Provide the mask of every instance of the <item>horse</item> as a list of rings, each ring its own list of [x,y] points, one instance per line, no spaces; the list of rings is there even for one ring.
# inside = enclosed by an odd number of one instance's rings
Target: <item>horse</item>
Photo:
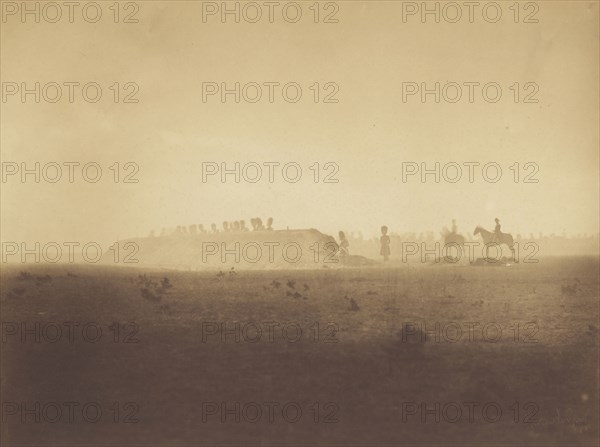
[[[490,244],[495,244],[499,246],[503,244],[507,245],[511,251],[513,259],[516,263],[515,255],[514,242],[512,235],[508,233],[501,233],[494,238],[494,233],[487,230],[478,225],[475,229],[473,233],[475,235],[480,234],[486,247],[486,256],[489,243]]]
[[[465,243],[465,237],[455,232],[448,232],[443,236],[444,240],[444,251],[449,258],[455,258],[451,255],[458,249],[457,256],[460,259],[460,254],[463,247]],[[449,254],[448,250],[452,250],[453,251]],[[458,248],[452,248],[456,246]]]
[[[464,245],[465,241],[465,237],[457,233],[446,233],[444,237],[444,245],[453,244],[460,246]]]

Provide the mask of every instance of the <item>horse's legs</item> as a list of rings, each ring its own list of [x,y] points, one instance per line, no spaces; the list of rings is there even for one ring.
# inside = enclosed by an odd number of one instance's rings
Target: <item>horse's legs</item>
[[[491,242],[485,243],[485,258],[484,258],[486,262],[490,262],[489,249],[491,245],[498,245],[493,241],[489,241]]]
[[[512,260],[515,264],[517,262],[515,254],[514,241],[511,241],[511,243],[505,242],[507,246],[508,246],[511,251],[512,256]]]

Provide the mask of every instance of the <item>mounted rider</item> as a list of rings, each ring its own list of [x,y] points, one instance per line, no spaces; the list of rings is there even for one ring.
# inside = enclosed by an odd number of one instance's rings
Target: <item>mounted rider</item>
[[[492,239],[492,243],[498,243],[501,239],[501,229],[500,220],[497,218],[495,218],[495,227]]]

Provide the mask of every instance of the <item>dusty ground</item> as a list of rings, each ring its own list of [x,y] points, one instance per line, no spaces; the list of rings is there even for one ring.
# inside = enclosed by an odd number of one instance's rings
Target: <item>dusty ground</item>
[[[82,266],[24,266],[3,268],[1,279],[2,341],[2,445],[347,445],[358,446],[393,445],[598,445],[598,258],[557,258],[507,267],[431,266],[303,271],[240,272],[234,275]],[[234,329],[232,333],[218,333],[221,322]],[[420,325],[430,332],[427,338],[413,328]],[[268,322],[280,323],[269,337]],[[261,338],[250,323],[262,325]],[[103,330],[97,342],[94,324]],[[171,286],[159,283],[166,276]],[[219,406],[231,411],[221,414]]]

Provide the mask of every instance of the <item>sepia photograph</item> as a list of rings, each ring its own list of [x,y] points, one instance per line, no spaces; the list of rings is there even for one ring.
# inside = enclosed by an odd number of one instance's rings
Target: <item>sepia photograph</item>
[[[62,1],[0,0],[0,447],[591,447],[600,445],[600,0],[403,1],[399,0],[133,0]]]

